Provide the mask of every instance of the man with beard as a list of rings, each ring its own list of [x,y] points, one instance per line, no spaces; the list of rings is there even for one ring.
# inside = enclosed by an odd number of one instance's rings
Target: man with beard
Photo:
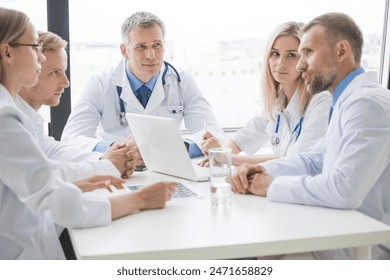
[[[328,13],[315,18],[303,28],[303,36],[298,50],[301,55],[297,67],[301,72],[308,90],[312,95],[327,89],[333,96],[329,117],[329,126],[326,136],[316,144],[302,153],[271,161],[261,165],[245,164],[240,166],[232,177],[233,191],[239,193],[248,193],[267,197],[272,201],[320,206],[343,209],[354,209],[382,222],[390,225],[390,140],[390,92],[375,81],[376,75],[365,71],[360,65],[363,45],[363,37],[361,31],[350,16],[340,13]],[[355,257],[354,249],[346,249],[312,252],[306,254],[278,256],[285,259],[293,258],[310,259],[350,259]],[[390,259],[390,243],[372,247],[372,259]]]

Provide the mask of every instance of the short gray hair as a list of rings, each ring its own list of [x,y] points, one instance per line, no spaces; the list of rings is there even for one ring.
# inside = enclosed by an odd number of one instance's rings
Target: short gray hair
[[[140,11],[133,14],[129,17],[126,19],[122,25],[121,30],[122,42],[125,44],[129,43],[129,35],[131,31],[138,27],[147,28],[148,28],[152,27],[156,25],[160,27],[162,31],[163,39],[165,39],[165,25],[160,18],[153,14],[149,12]]]

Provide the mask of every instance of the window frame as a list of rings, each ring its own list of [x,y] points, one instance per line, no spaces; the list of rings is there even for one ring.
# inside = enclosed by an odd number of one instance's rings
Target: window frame
[[[48,30],[56,33],[66,40],[70,43],[69,37],[70,33],[69,26],[69,0],[47,0],[47,8]],[[71,111],[71,93],[72,83],[70,83],[70,87],[65,90],[65,94],[61,97],[61,102],[59,106],[50,108],[50,116],[51,120],[49,124],[49,135],[54,137],[56,140],[60,140],[64,127]],[[379,73],[379,79],[382,84],[390,90],[390,31],[389,24],[390,26],[389,11],[389,0],[385,0],[384,20],[382,38],[382,44]],[[69,47],[68,60],[68,68],[66,73],[70,81],[71,57],[70,49]]]

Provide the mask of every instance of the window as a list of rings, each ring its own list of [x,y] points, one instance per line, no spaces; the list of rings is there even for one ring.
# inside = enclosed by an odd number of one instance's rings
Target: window
[[[76,102],[79,94],[91,74],[115,66],[121,58],[119,47],[121,42],[120,28],[124,19],[134,12],[141,10],[153,12],[165,22],[167,30],[166,39],[166,60],[176,66],[191,72],[214,109],[221,126],[226,127],[241,127],[252,117],[263,109],[260,91],[260,68],[264,45],[271,31],[282,22],[292,20],[305,22],[322,13],[334,11],[344,12],[352,16],[362,29],[365,39],[362,64],[365,69],[378,72],[378,78],[382,78],[381,61],[383,57],[382,42],[387,0],[369,1],[356,0],[352,5],[349,1],[331,0],[315,3],[310,0],[291,1],[287,0],[274,1],[272,5],[253,0],[213,0],[182,1],[178,0],[154,0],[132,1],[124,0],[102,1],[85,0],[83,1],[69,0],[72,104]],[[46,0],[31,1],[25,0],[3,0],[2,6],[19,9],[27,13],[39,29],[46,29]],[[383,75],[388,75],[388,51],[385,68]]]
[[[383,36],[381,37],[383,38],[381,56],[382,57],[381,62],[379,74],[381,75],[380,78],[382,85],[390,89],[390,76],[389,78],[390,70],[390,31],[389,4],[389,0],[387,0],[386,3],[385,13],[384,20]]]
[[[33,23],[35,27],[39,30],[47,30],[47,0],[36,0],[32,1],[24,0],[1,0],[1,6],[5,8],[14,9],[21,11],[27,14]]]
[[[120,27],[126,17],[140,9],[152,12],[159,16],[166,24],[166,60],[176,66],[190,71],[195,77],[205,96],[213,106],[220,124],[224,127],[239,127],[262,110],[262,104],[260,90],[260,66],[262,62],[263,48],[270,32],[279,24],[288,20],[307,22],[314,17],[325,12],[334,11],[345,12],[352,16],[362,29],[365,37],[365,46],[363,60],[363,68],[379,72],[380,64],[385,1],[358,1],[353,4],[337,0],[332,0],[315,4],[311,0],[295,1],[278,0],[276,5],[260,7],[262,4],[254,0],[229,1],[231,0],[217,1],[201,0],[190,2],[171,0],[163,1],[157,0],[131,1],[123,0],[112,1],[110,5],[102,1],[78,1],[70,0],[71,67],[73,103],[77,99],[77,95],[82,89],[84,82],[91,73],[116,65],[121,58],[119,49],[120,39]],[[93,11],[85,15],[84,11]]]

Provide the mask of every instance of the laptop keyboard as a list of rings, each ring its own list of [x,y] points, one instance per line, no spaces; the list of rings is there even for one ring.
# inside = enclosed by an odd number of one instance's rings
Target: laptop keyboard
[[[194,198],[199,197],[199,195],[189,188],[182,182],[177,182],[179,186],[179,187],[175,193],[173,194],[172,198],[177,199],[190,198]],[[142,187],[142,185],[133,185],[129,186],[125,186],[132,191],[135,191]]]

